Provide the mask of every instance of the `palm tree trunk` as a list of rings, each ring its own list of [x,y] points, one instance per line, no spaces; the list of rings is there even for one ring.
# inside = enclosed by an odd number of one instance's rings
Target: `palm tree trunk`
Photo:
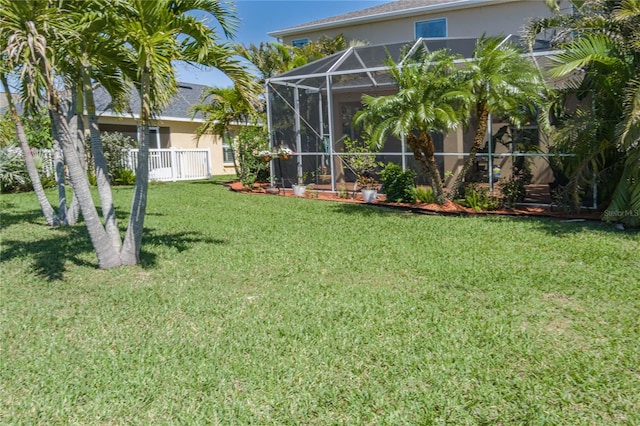
[[[475,162],[476,156],[478,152],[486,142],[487,136],[487,130],[489,123],[489,109],[487,104],[483,103],[478,103],[476,108],[478,119],[477,126],[472,145],[469,154],[464,163],[461,171],[456,178],[447,197],[451,200],[455,199],[459,197],[460,189],[463,180]]]
[[[49,201],[46,196],[29,146],[23,125],[14,103],[12,97],[6,77],[4,73],[0,73],[0,77],[6,96],[9,109],[16,131],[18,137],[25,162],[27,171],[32,183],[32,185],[43,214],[48,225],[53,226],[59,225],[60,221]]]
[[[407,144],[412,151],[415,158],[421,166],[432,188],[435,200],[439,204],[444,204],[445,198],[441,178],[435,157],[435,147],[432,136],[429,133],[423,132],[418,136],[411,134],[407,135]]]
[[[58,196],[58,215],[61,223],[68,225],[66,196],[65,179],[65,173],[64,166],[65,168],[64,155],[59,142],[59,135],[57,135],[52,125],[53,151],[54,170]],[[51,121],[53,121],[52,115],[50,114]]]
[[[103,269],[121,266],[119,253],[114,250],[99,217],[91,195],[88,178],[76,151],[76,147],[67,122],[64,118],[54,93],[49,91],[49,106],[51,118],[52,131],[59,136],[64,153],[71,183],[78,198],[78,202],[93,246],[97,256],[99,267]],[[49,85],[50,91],[53,86]]]
[[[120,253],[122,244],[118,227],[117,222],[108,172],[108,166],[105,158],[99,130],[92,85],[91,84],[91,71],[89,66],[83,66],[83,90],[88,118],[92,154],[94,161],[94,166],[97,185],[106,232],[109,237],[116,252]]]
[[[125,237],[121,254],[122,264],[129,265],[137,265],[140,261],[140,252],[145,214],[146,210],[149,174],[149,141],[150,137],[149,126],[151,106],[150,95],[150,74],[147,66],[143,71],[141,77],[140,97],[141,99],[141,115],[142,137],[139,145],[138,156],[138,163],[136,169],[136,181],[134,189],[134,196],[130,214],[130,218]]]

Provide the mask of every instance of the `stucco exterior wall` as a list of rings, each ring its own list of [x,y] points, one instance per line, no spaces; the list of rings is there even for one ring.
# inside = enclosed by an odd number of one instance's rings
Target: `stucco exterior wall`
[[[447,18],[447,37],[478,37],[484,34],[490,35],[507,34],[519,34],[531,18],[551,16],[551,13],[542,0],[521,0],[513,2],[490,5],[478,6],[464,9],[417,14],[412,16],[389,19],[381,21],[359,24],[351,24],[340,27],[313,31],[303,30],[283,37],[283,43],[290,44],[292,40],[307,38],[314,42],[324,35],[334,37],[341,33],[349,40],[363,40],[372,45],[415,40],[415,22],[441,18]]]
[[[196,130],[201,123],[197,122],[162,120],[158,120],[152,124],[157,127],[169,129],[168,140],[168,147],[192,149],[197,148],[206,149],[210,149],[211,174],[216,175],[235,174],[235,169],[233,164],[228,164],[224,163],[222,140],[219,136],[204,135],[198,142],[195,137]],[[99,119],[99,124],[109,124],[123,126],[137,126],[136,120],[131,117],[119,117],[101,116]],[[165,135],[160,135],[163,139]],[[165,144],[163,140],[163,148]]]

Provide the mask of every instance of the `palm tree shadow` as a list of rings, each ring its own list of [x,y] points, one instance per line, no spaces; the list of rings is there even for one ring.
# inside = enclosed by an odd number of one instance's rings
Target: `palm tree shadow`
[[[151,251],[145,250],[145,245],[162,245],[174,248],[180,253],[191,249],[195,244],[202,243],[218,245],[225,244],[228,242],[222,239],[203,237],[198,233],[193,231],[174,233],[161,233],[155,234],[151,229],[145,229],[142,246],[140,254],[140,259],[142,267],[146,269],[152,268],[157,265],[157,255]]]
[[[334,212],[364,217],[379,216],[387,216],[393,214],[398,214],[393,209],[386,206],[381,206],[373,204],[351,203],[334,203],[332,209]]]
[[[97,269],[98,265],[86,227],[82,225],[54,228],[57,232],[53,235],[41,238],[36,241],[4,240],[2,253],[0,259],[0,264],[13,259],[28,259],[31,263],[31,269],[34,274],[51,282],[64,280],[69,262],[76,266]],[[146,269],[156,267],[158,260],[156,254],[145,249],[145,244],[153,245],[162,244],[176,248],[180,252],[188,250],[197,243],[222,244],[227,243],[220,239],[204,238],[195,232],[161,233],[155,233],[150,229],[145,228],[143,235],[143,244],[140,255],[142,267]]]
[[[19,214],[8,212],[6,210],[10,209],[12,205],[10,204],[8,205],[4,205],[2,214],[0,216],[0,226],[3,228],[7,228],[13,225],[25,223],[38,224],[44,223],[44,218],[42,212],[39,210],[33,210],[19,213]]]

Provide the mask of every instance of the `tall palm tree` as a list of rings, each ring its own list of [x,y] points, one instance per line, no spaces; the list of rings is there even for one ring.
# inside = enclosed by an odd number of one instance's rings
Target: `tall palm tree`
[[[529,60],[523,57],[520,49],[512,44],[502,42],[502,38],[494,37],[482,37],[478,41],[472,57],[466,62],[464,71],[468,78],[469,90],[473,93],[474,105],[472,112],[476,119],[476,128],[472,146],[461,171],[452,185],[448,197],[453,200],[458,197],[461,184],[464,178],[474,163],[477,153],[486,144],[489,118],[492,114],[507,118],[517,127],[523,124],[530,124],[522,122],[523,116],[519,112],[535,109],[535,105],[540,103],[541,95],[544,91],[544,85],[537,67]]]
[[[236,24],[235,16],[225,9],[220,2],[212,0],[185,0],[177,2],[172,0],[159,0],[155,1],[131,0],[130,14],[122,21],[123,39],[135,53],[137,72],[135,78],[141,104],[140,111],[141,140],[139,144],[138,161],[132,209],[123,245],[121,256],[123,264],[132,265],[140,262],[139,255],[147,201],[148,179],[149,129],[152,117],[166,106],[177,89],[176,73],[172,61],[183,60],[190,62],[216,66],[236,80],[239,89],[248,96],[252,93],[250,89],[254,83],[237,65],[226,56],[230,51],[216,44],[217,36],[215,30],[209,27],[189,13],[197,10],[208,13],[215,17],[226,36],[231,36]]]
[[[146,204],[148,181],[148,157],[149,125],[154,115],[162,109],[176,90],[176,75],[172,61],[181,60],[196,64],[217,67],[235,81],[238,89],[249,98],[255,94],[255,83],[233,56],[234,52],[230,45],[220,43],[218,34],[189,12],[198,10],[213,16],[220,25],[225,36],[231,37],[235,16],[218,1],[204,0],[161,1],[125,0],[107,2],[103,0],[90,0],[83,2],[81,9],[66,1],[27,0],[19,2],[1,0],[3,8],[0,16],[3,20],[0,35],[10,41],[7,46],[19,46],[1,52],[13,60],[12,65],[20,68],[25,101],[36,103],[44,93],[51,118],[52,133],[59,139],[64,151],[68,172],[101,268],[138,264]],[[143,131],[134,198],[128,228],[120,251],[102,224],[91,196],[87,175],[77,151],[78,134],[74,130],[61,98],[58,83],[65,82],[68,88],[81,87],[85,90],[76,91],[91,111],[91,90],[100,73],[107,74],[110,69],[129,77],[135,84],[141,99],[140,123]],[[134,72],[100,54],[104,47],[123,46],[126,50],[119,53],[132,64]],[[20,38],[3,21],[11,21],[27,28],[32,39]],[[15,54],[19,47],[38,46],[31,55]],[[107,208],[104,216],[114,215],[113,209]],[[117,9],[117,14],[109,6],[112,2]],[[93,44],[99,46],[82,46],[82,42]],[[34,17],[36,8],[42,12]],[[44,15],[48,19],[35,19]],[[91,25],[99,20],[101,25]]]
[[[570,180],[568,191],[574,208],[579,208],[581,190],[593,183],[595,175],[601,204],[609,205],[609,210],[605,211],[604,219],[620,221],[630,225],[640,226],[640,217],[635,213],[640,205],[640,185],[636,179],[640,144],[640,0],[609,1],[605,0],[592,0],[587,2],[575,2],[576,13],[568,15],[556,15],[547,19],[534,21],[528,29],[529,41],[535,40],[536,35],[548,28],[561,29],[550,42],[564,48],[564,53],[555,56],[556,67],[551,71],[554,76],[566,76],[576,72],[583,76],[559,96],[559,109],[563,112],[556,117],[556,130],[552,135],[554,144],[566,152],[573,152],[576,156],[563,159],[563,165]],[[577,98],[585,100],[576,108],[566,107]]]
[[[437,202],[441,204],[445,201],[441,177],[435,157],[434,133],[447,133],[458,127],[468,115],[471,98],[470,92],[465,89],[464,81],[454,62],[456,57],[444,49],[427,53],[418,52],[417,56],[407,61],[401,66],[389,60],[390,73],[398,86],[398,93],[377,97],[365,95],[361,98],[365,108],[356,114],[355,121],[364,125],[373,142],[379,146],[383,145],[389,135],[400,138],[405,137],[408,145],[424,172],[432,188]]]
[[[55,211],[46,197],[38,172],[33,159],[21,119],[14,101],[8,81],[8,76],[12,73],[18,73],[23,81],[21,97],[25,109],[35,110],[39,107],[40,101],[38,95],[42,88],[42,81],[40,77],[40,69],[47,66],[42,63],[42,56],[47,48],[46,39],[39,33],[38,26],[34,21],[39,20],[40,25],[50,17],[46,7],[43,3],[14,2],[7,0],[0,0],[0,78],[9,103],[9,108],[24,157],[28,174],[32,182],[33,188],[47,223],[52,226],[64,223],[64,212],[59,216]],[[60,205],[65,206],[61,201]]]

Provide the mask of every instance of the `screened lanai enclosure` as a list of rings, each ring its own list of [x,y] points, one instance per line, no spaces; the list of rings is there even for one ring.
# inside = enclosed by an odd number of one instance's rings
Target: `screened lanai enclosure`
[[[410,57],[420,50],[431,51],[445,48],[456,54],[471,58],[477,39],[440,39],[422,39],[412,42],[372,46],[356,46],[277,76],[267,80],[266,85],[268,120],[271,148],[275,154],[279,148],[289,148],[294,154],[286,160],[275,155],[271,161],[272,184],[289,188],[294,184],[317,185],[317,188],[335,191],[342,187],[352,189],[356,178],[345,159],[351,155],[357,155],[353,151],[345,152],[345,139],[358,140],[363,134],[353,123],[354,114],[362,108],[361,99],[364,94],[375,96],[393,94],[398,88],[389,73],[388,59],[401,66]],[[465,177],[465,181],[484,182],[492,186],[496,180],[507,178],[515,162],[526,162],[533,175],[533,183],[546,184],[553,181],[546,144],[535,125],[517,130],[509,127],[507,121],[493,116],[487,145],[477,158],[472,171]],[[447,135],[434,135],[437,161],[446,185],[450,184],[460,171],[466,155],[472,144],[474,125],[472,121],[469,126]],[[419,184],[425,183],[425,177],[402,139],[389,138],[374,155],[383,163],[393,162],[405,169],[415,170]],[[528,56],[541,66],[545,66],[546,57],[553,52],[541,41]],[[503,43],[522,43],[519,37],[510,35],[504,38]]]

